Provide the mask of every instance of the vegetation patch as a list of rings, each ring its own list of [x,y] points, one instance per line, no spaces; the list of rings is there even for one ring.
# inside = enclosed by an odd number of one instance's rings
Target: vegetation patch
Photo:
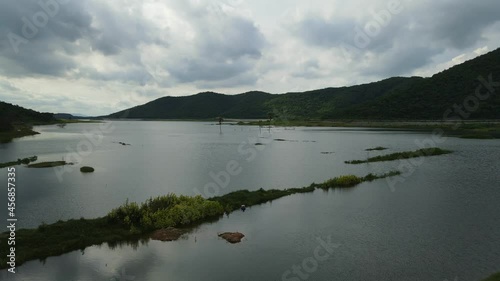
[[[114,224],[117,223],[129,228],[132,232],[138,233],[149,230],[162,229],[170,227],[179,227],[184,226],[207,219],[220,216],[224,214],[224,209],[219,203],[205,199],[200,196],[191,197],[187,196],[178,196],[174,194],[152,198],[141,204],[127,202],[123,205],[111,211],[107,217],[109,222]]]
[[[96,170],[92,167],[86,166],[83,167],[81,167],[80,170],[82,173],[92,173]]]
[[[26,158],[20,159],[16,160],[18,161],[13,161],[4,163],[0,163],[0,168],[4,168],[14,166],[23,164],[28,165],[29,163],[37,161],[37,156],[35,156]]]
[[[73,119],[59,119],[56,121],[60,123],[58,124],[69,124],[86,123],[104,123],[103,121],[97,120],[91,120]]]
[[[312,184],[312,185],[308,187],[287,189],[283,190],[279,190],[275,189],[268,190],[260,189],[256,191],[241,190],[224,195],[225,196],[214,197],[208,200],[217,202],[224,206],[224,210],[229,213],[233,211],[238,210],[243,205],[248,206],[246,207],[262,204],[267,202],[271,202],[282,197],[290,195],[297,193],[301,193],[314,192],[316,184]]]
[[[494,274],[487,278],[481,281],[500,281],[500,273],[495,273],[497,274]]]
[[[274,127],[327,127],[350,128],[371,128],[393,130],[404,130],[428,132],[432,132],[437,129],[442,130],[446,136],[466,138],[477,139],[500,139],[500,124],[497,122],[482,122],[472,121],[469,123],[463,123],[459,128],[455,128],[456,124],[452,122],[443,122],[438,119],[435,121],[397,121],[367,121],[362,119],[333,121],[325,119],[323,120],[318,119],[316,120],[298,120],[274,121]],[[254,126],[258,125],[258,121],[239,121],[237,125],[249,125]]]
[[[393,172],[382,175],[375,175],[371,174],[361,178],[354,176],[345,176],[332,179],[321,184],[314,183],[307,187],[281,190],[267,190],[261,189],[254,191],[243,190],[230,193],[223,196],[205,199],[200,196],[190,197],[171,194],[150,199],[141,204],[125,202],[125,204],[112,210],[107,216],[101,218],[60,221],[50,225],[44,224],[35,229],[22,229],[17,231],[16,236],[21,243],[16,248],[16,264],[20,265],[27,261],[37,259],[42,260],[51,256],[56,256],[77,250],[82,250],[90,246],[106,243],[111,246],[124,242],[136,243],[141,239],[146,239],[150,237],[167,240],[181,235],[186,232],[185,228],[198,225],[204,222],[216,220],[224,214],[237,210],[243,205],[250,206],[266,203],[282,197],[298,193],[308,193],[320,188],[324,189],[335,188],[351,187],[362,182],[399,174],[399,172]],[[6,256],[0,256],[0,269],[7,268],[7,261]],[[0,252],[7,252],[9,246],[5,243],[0,243]],[[8,239],[9,232],[0,233],[0,242]]]
[[[348,188],[353,187],[363,182],[372,181],[379,179],[400,175],[402,173],[398,171],[392,171],[381,175],[373,174],[371,173],[364,177],[360,177],[353,175],[346,175],[333,178],[319,185],[319,188],[325,189],[338,188]]]
[[[65,161],[51,161],[49,162],[42,162],[34,164],[30,164],[26,167],[31,168],[47,168],[61,166],[68,165],[72,165],[72,163],[69,163]]]
[[[121,142],[112,142],[114,143],[121,144],[119,145],[126,146],[130,146],[132,145],[127,143]]]
[[[460,136],[460,138],[467,139],[495,139],[495,137],[491,135],[487,134],[466,134],[468,135],[464,135]]]
[[[53,256],[58,256],[65,253],[78,250],[82,250],[93,245],[99,245],[106,242],[110,245],[114,243],[122,242],[130,240],[138,240],[140,236],[131,235],[130,231],[122,226],[117,224],[111,224],[104,218],[97,219],[86,219],[63,221],[48,225],[42,224],[36,229],[22,229],[16,231],[16,240],[23,242],[16,244],[16,265],[18,266],[27,261],[36,259],[43,260],[48,257]],[[7,264],[6,258],[3,254],[0,258],[0,268],[6,268]],[[7,253],[7,243],[2,243],[0,247],[1,253]],[[2,233],[0,236],[0,241],[7,241],[8,233]]]
[[[379,146],[378,147],[366,149],[365,151],[381,151],[386,150],[389,148]]]
[[[35,131],[33,131],[31,126],[26,126],[22,125],[24,126],[17,126],[11,130],[5,131],[1,131],[0,129],[0,143],[7,143],[11,142],[14,138],[19,138],[23,137],[28,136],[38,135],[39,133]]]
[[[414,151],[394,153],[392,154],[373,157],[369,158],[365,160],[359,160],[345,161],[346,164],[358,164],[374,162],[392,161],[396,160],[423,157],[442,155],[452,153],[452,151],[442,149],[438,148],[425,148],[427,149],[422,149]]]

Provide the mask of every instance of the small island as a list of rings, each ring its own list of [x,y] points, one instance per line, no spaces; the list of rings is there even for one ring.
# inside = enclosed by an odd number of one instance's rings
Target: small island
[[[369,158],[365,160],[357,160],[345,161],[346,164],[355,164],[353,165],[359,164],[375,162],[395,161],[396,160],[424,157],[434,156],[448,154],[452,153],[452,151],[442,149],[438,148],[425,148],[427,149],[422,149],[414,151],[401,152],[385,155],[378,156]]]
[[[72,163],[69,163],[65,161],[50,161],[46,162],[43,162],[32,164],[27,165],[28,168],[48,168],[62,166],[68,165],[72,165]]]
[[[389,148],[378,146],[374,148],[371,148],[364,150],[366,151],[381,151],[386,150]]]
[[[38,157],[36,156],[32,156],[34,157],[22,158],[24,159],[19,159],[16,161],[12,161],[4,163],[0,163],[0,168],[4,168],[14,166],[23,164],[27,165],[33,162],[37,161]]]
[[[80,168],[80,171],[83,173],[92,173],[96,170],[92,167],[86,166],[84,166]]]
[[[20,265],[30,260],[41,259],[62,254],[107,242],[114,243],[141,239],[147,237],[157,240],[166,241],[175,241],[192,227],[221,218],[225,214],[229,214],[240,209],[242,205],[249,207],[273,201],[286,196],[313,192],[318,189],[326,190],[340,188],[351,188],[363,182],[400,175],[400,171],[393,171],[380,175],[370,174],[363,177],[359,177],[352,175],[340,176],[319,184],[313,183],[302,188],[276,189],[265,190],[261,189],[253,191],[243,190],[232,192],[228,194],[207,199],[200,196],[189,196],[170,194],[149,199],[141,204],[126,201],[125,204],[112,210],[104,217],[92,219],[84,219],[61,221],[51,224],[43,224],[35,229],[22,229],[17,232],[17,238],[24,242],[17,248],[24,254],[15,261]],[[0,270],[7,267],[7,257],[0,257]],[[1,243],[0,248],[1,252],[7,252],[8,248],[7,243]],[[7,239],[9,232],[0,233],[0,240]],[[227,237],[233,238],[234,234]],[[75,240],[75,236],[80,238]]]

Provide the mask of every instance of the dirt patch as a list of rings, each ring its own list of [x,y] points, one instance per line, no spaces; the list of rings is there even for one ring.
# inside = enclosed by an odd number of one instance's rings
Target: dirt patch
[[[218,234],[218,236],[224,239],[228,242],[233,244],[241,242],[241,240],[245,235],[241,233],[237,232],[233,233],[229,232],[225,232],[227,233]]]
[[[179,239],[184,233],[182,230],[171,227],[168,228],[159,230],[158,230],[154,232],[151,236],[151,239],[155,240],[164,241],[175,241]]]

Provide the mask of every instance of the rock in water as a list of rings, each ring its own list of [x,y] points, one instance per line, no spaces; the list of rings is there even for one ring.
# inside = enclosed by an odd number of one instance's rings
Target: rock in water
[[[151,236],[151,239],[155,240],[164,241],[175,241],[179,239],[184,233],[184,231],[172,227],[168,227],[168,228],[155,231]]]
[[[229,232],[225,232],[227,233],[218,234],[218,236],[233,244],[241,242],[241,240],[245,235],[241,234],[243,233],[235,232],[233,233]]]

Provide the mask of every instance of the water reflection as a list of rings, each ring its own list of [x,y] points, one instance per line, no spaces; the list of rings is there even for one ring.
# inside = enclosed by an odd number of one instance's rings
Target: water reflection
[[[327,191],[318,190],[310,194],[298,194],[231,214],[218,220],[195,227],[178,242],[151,241],[147,238],[92,247],[40,262],[32,261],[18,268],[20,273],[11,277],[0,271],[1,280],[118,280],[131,276],[138,280],[281,280],[282,273],[311,255],[317,245],[317,238],[331,236],[333,241],[343,245],[315,271],[310,280],[414,280],[440,281],[457,276],[459,280],[478,280],[500,269],[500,206],[498,202],[500,195],[500,146],[497,141],[450,139],[442,147],[456,151],[450,155],[429,158],[402,184],[392,192],[384,180],[364,183],[354,189]],[[150,197],[170,192],[192,195],[192,189],[202,187],[211,180],[209,171],[222,171],[229,160],[242,162],[243,172],[232,179],[224,193],[239,189],[280,188],[299,187],[340,175],[349,174],[363,175],[390,171],[399,166],[397,162],[373,163],[355,166],[343,164],[345,160],[362,159],[367,156],[366,148],[381,146],[390,147],[386,152],[370,152],[369,156],[415,149],[415,140],[424,139],[428,135],[400,132],[349,130],[302,129],[279,131],[274,138],[297,140],[301,142],[273,142],[250,163],[236,151],[239,144],[258,134],[258,128],[223,127],[223,136],[219,135],[218,127],[193,123],[137,122],[118,122],[116,131],[84,164],[96,167],[96,173],[87,177],[75,172],[62,183],[58,183],[54,176],[41,170],[19,169],[21,213],[24,226],[38,225],[42,221],[49,223],[59,219],[101,216],[127,200],[141,202]],[[37,155],[48,158],[60,158],[66,145],[78,142],[82,128],[91,128],[91,123],[77,128],[69,125],[64,129],[70,135],[28,139],[16,142],[3,149],[0,158],[7,158]],[[232,245],[217,237],[217,233],[230,231],[246,234],[241,244]],[[130,147],[115,145],[113,141],[132,143]],[[327,157],[320,152],[335,152]]]

